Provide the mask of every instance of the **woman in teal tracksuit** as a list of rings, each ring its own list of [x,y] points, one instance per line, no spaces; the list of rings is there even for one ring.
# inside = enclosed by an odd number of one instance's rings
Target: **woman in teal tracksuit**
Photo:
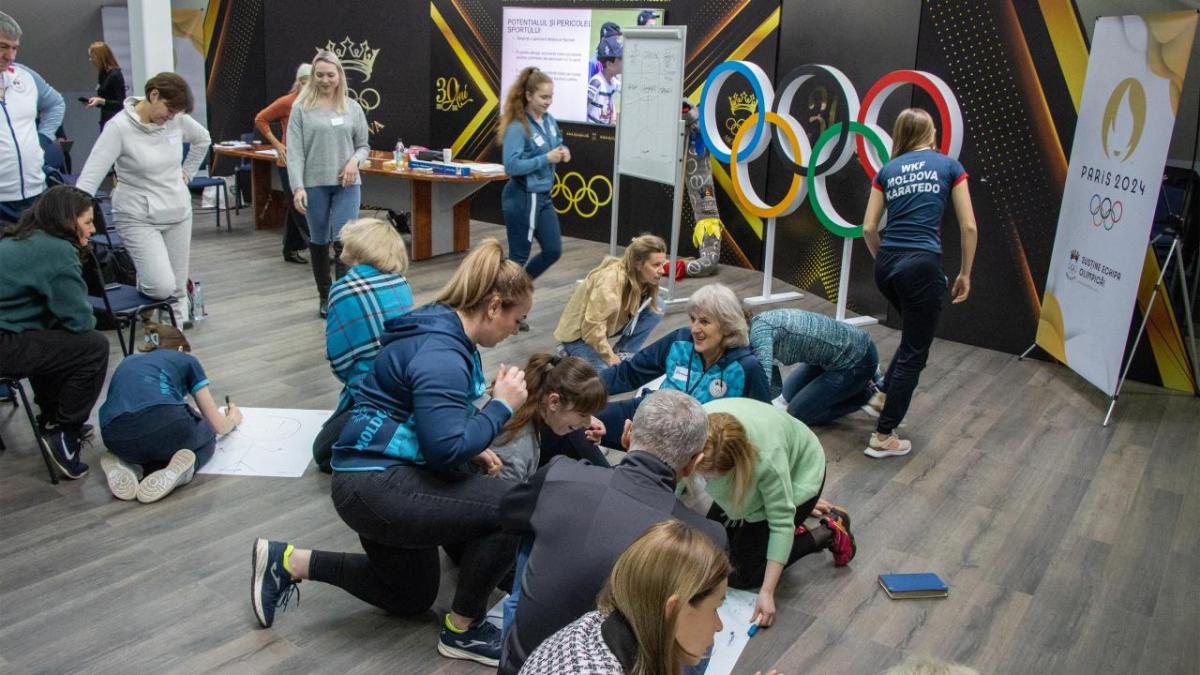
[[[505,170],[510,177],[503,190],[502,208],[507,231],[509,258],[524,266],[530,278],[536,278],[558,260],[562,251],[560,227],[550,196],[554,181],[554,164],[570,161],[570,152],[562,143],[562,135],[556,121],[548,111],[553,99],[553,82],[547,74],[534,67],[527,67],[521,71],[507,94],[498,132],[503,145],[503,161]],[[534,237],[541,247],[539,255],[529,259]]]

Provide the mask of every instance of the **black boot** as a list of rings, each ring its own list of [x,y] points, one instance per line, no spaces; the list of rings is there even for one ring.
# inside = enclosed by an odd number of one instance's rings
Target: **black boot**
[[[283,259],[287,262],[299,264],[307,264],[307,260],[303,257],[299,251],[289,250],[283,250]]]
[[[334,279],[336,280],[342,278],[347,273],[348,268],[343,262],[341,258],[343,247],[342,242],[338,241],[333,242],[334,252]]]
[[[326,244],[309,244],[312,271],[317,288],[320,301],[319,312],[321,317],[325,317],[327,313],[327,304],[330,286],[332,282],[330,276],[330,263],[329,252],[330,246]]]

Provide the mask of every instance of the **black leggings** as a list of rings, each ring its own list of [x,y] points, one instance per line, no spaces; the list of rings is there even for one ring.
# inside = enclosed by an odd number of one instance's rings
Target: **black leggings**
[[[706,517],[724,524],[729,544],[729,554],[733,569],[728,581],[730,587],[741,589],[759,588],[762,584],[767,564],[766,553],[770,533],[768,521],[752,522],[739,521],[727,523],[728,515],[714,501]],[[801,558],[819,550],[812,533],[796,534],[785,568]],[[811,513],[819,498],[824,484],[823,479],[822,486],[812,498],[797,507],[794,521],[796,526],[801,526]]]
[[[942,269],[940,254],[928,251],[906,250],[895,251],[881,250],[875,263],[875,279],[878,288],[902,316],[901,340],[888,368],[883,389],[887,395],[884,407],[877,424],[877,433],[890,434],[904,418],[925,365],[938,323],[947,286],[947,280]]]
[[[439,547],[448,545],[461,551],[458,585],[451,606],[453,612],[479,620],[486,614],[489,595],[513,565],[517,539],[500,532],[499,501],[514,484],[504,480],[471,474],[438,472],[413,466],[394,466],[384,471],[335,472],[332,484],[332,499],[341,518],[359,534],[365,554],[313,551],[310,561],[309,578],[338,586],[362,600],[394,614],[406,615],[428,611],[437,597],[440,575]]]

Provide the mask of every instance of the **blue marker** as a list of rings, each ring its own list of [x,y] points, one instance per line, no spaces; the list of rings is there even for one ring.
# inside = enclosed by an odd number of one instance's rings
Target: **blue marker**
[[[759,629],[759,626],[757,622],[751,624],[748,630],[748,636],[753,637]]]

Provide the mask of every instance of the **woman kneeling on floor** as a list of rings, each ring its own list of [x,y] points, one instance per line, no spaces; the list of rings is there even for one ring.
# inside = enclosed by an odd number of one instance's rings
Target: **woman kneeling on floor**
[[[197,469],[210,459],[215,450],[216,437],[232,431],[244,419],[240,411],[232,402],[222,414],[213,398],[205,372],[198,359],[190,354],[190,345],[182,333],[173,327],[148,323],[146,330],[152,341],[141,347],[146,353],[132,355],[122,361],[113,373],[106,400],[100,410],[101,435],[108,451],[102,456],[101,463],[110,489],[116,498],[150,503],[162,499],[176,488],[189,482]],[[199,409],[199,413],[186,402],[189,393]]]
[[[810,553],[829,548],[836,566],[846,565],[856,553],[848,513],[820,501],[826,470],[824,450],[811,430],[786,412],[770,404],[747,399],[726,399],[703,404],[708,415],[709,439],[696,472],[706,480],[705,490],[714,500],[707,517],[725,524],[734,571],[730,578],[730,587],[746,589],[760,587],[752,620],[765,628],[772,624],[776,614],[774,594],[784,568]],[[820,512],[820,527],[809,530],[804,524],[805,517]]]

